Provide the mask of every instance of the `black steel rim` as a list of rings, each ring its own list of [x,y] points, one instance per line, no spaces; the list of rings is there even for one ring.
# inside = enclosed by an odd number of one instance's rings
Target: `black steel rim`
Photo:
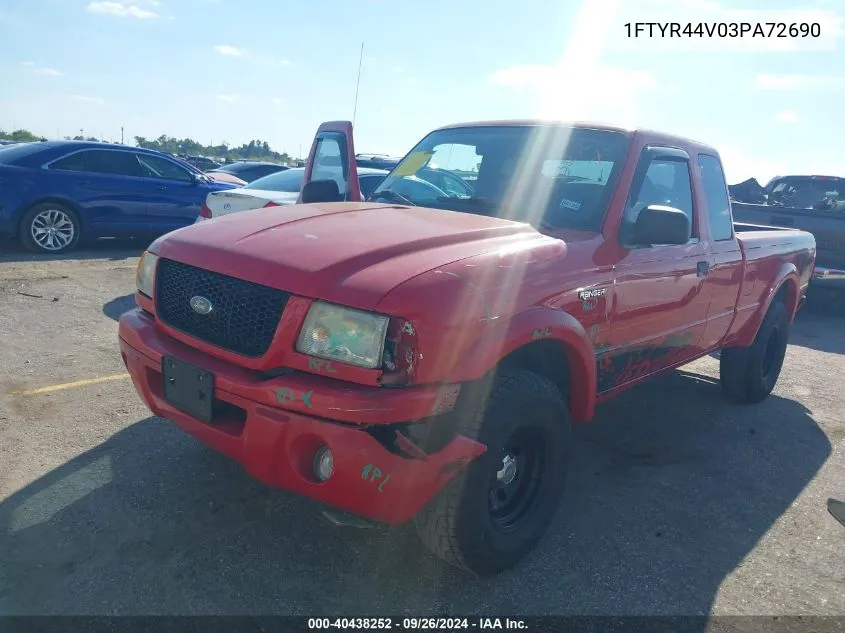
[[[488,510],[493,526],[502,533],[509,533],[518,530],[531,516],[537,506],[542,488],[543,472],[547,462],[548,439],[542,429],[535,427],[525,427],[516,431],[506,442],[491,474],[488,496]]]

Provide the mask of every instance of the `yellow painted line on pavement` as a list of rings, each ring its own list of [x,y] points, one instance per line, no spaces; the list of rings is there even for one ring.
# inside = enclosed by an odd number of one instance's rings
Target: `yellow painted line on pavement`
[[[122,373],[113,375],[75,381],[67,383],[59,384],[33,389],[12,392],[12,395],[28,396],[39,395],[69,389],[88,386],[113,381],[129,379],[130,375],[127,373]]]

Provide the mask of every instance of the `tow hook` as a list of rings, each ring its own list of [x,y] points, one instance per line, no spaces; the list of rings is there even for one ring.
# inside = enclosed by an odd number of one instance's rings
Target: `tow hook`
[[[362,528],[370,528],[374,527],[374,523],[370,520],[341,511],[335,510],[324,510],[323,515],[332,523],[337,526]]]

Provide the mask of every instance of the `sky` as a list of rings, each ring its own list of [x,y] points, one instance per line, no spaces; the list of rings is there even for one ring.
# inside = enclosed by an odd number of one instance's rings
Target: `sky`
[[[124,138],[169,136],[236,145],[255,139],[267,140],[275,150],[306,155],[317,126],[324,120],[355,119],[355,151],[403,155],[429,131],[444,124],[485,119],[544,118],[588,120],[651,128],[690,137],[718,148],[730,183],[756,176],[762,183],[785,172],[845,175],[845,158],[840,137],[845,96],[845,2],[838,0],[497,0],[425,1],[341,0],[0,0],[0,129],[28,129],[49,138],[83,134],[114,140]],[[821,37],[791,38],[660,37],[629,37],[625,23],[708,23],[732,22],[819,23]],[[362,43],[363,56],[356,112],[355,97]]]

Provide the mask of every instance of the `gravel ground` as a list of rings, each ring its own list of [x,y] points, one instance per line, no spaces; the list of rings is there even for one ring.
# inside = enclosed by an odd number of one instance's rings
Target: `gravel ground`
[[[0,592],[0,614],[437,614],[692,614],[845,615],[845,529],[825,512],[827,497],[845,498],[845,400],[840,381],[845,372],[845,335],[842,302],[812,301],[795,323],[783,374],[774,394],[760,406],[729,405],[719,393],[717,360],[708,357],[639,387],[600,407],[595,423],[581,431],[567,495],[549,534],[519,568],[493,579],[475,580],[427,555],[409,527],[361,530],[331,526],[316,503],[256,484],[235,465],[146,411],[123,372],[116,344],[116,318],[133,304],[134,269],[140,245],[123,250],[101,248],[59,261],[13,253],[0,254]],[[110,380],[27,397],[15,392],[98,377]]]

